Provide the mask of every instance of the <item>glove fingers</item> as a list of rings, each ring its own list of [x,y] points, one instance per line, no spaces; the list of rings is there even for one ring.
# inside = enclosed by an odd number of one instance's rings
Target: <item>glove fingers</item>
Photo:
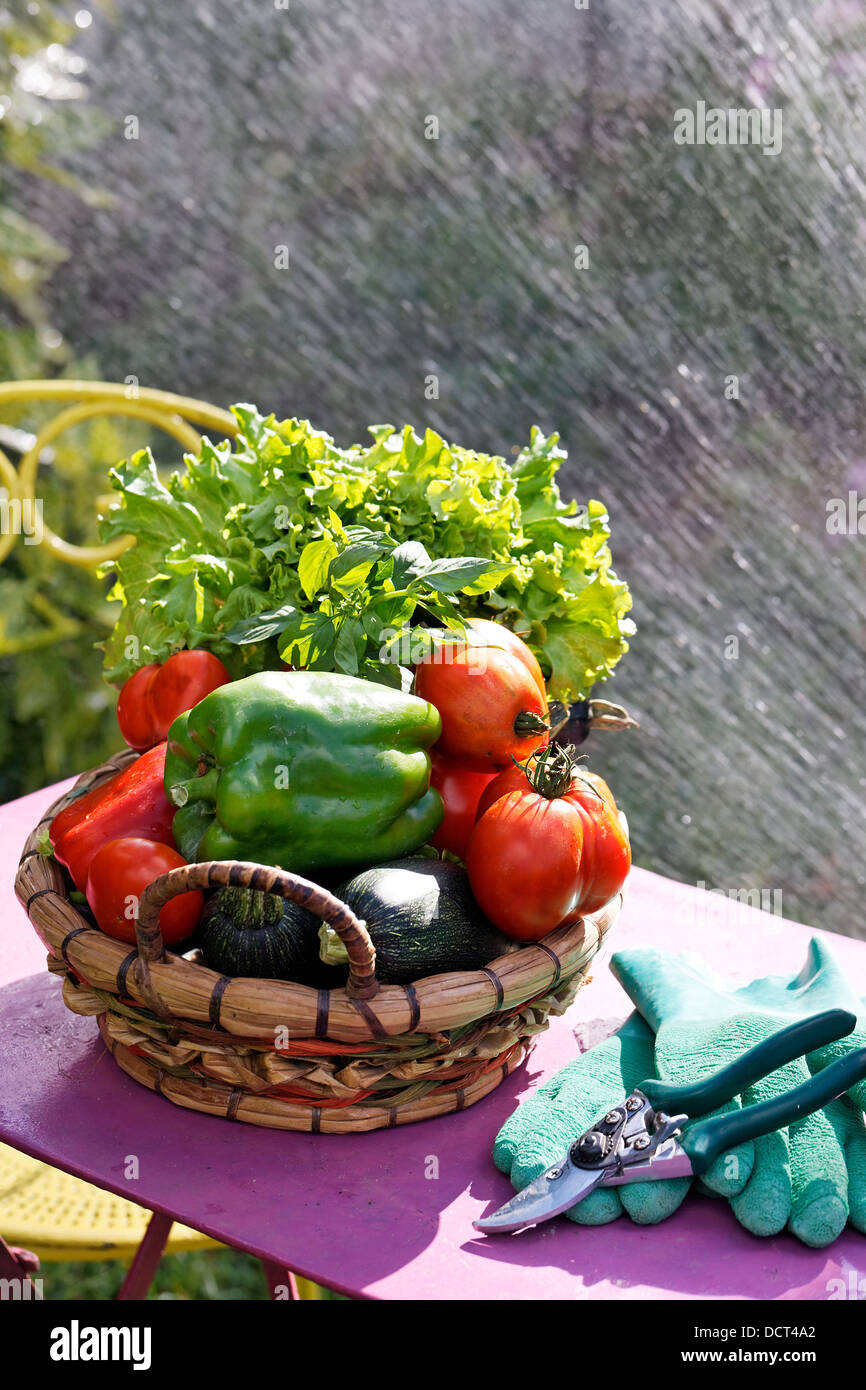
[[[580,1056],[523,1101],[502,1126],[494,1143],[493,1156],[496,1166],[507,1175],[511,1175],[518,1154],[526,1148],[529,1153],[541,1136],[542,1141],[548,1130],[553,1130],[553,1143],[561,1146],[537,1169],[540,1173],[556,1159],[571,1141],[567,1132],[571,1122],[567,1103],[560,1095],[568,1096],[571,1069],[584,1061]],[[612,1040],[605,1040],[597,1050],[610,1049]],[[605,1101],[602,1096],[598,1105],[603,1108]],[[547,1149],[542,1148],[542,1158]]]
[[[575,1136],[574,1123],[571,1108],[563,1104],[560,1098],[553,1100],[546,1098],[543,1107],[526,1101],[505,1124],[499,1134],[494,1146],[494,1160],[501,1171],[511,1176],[514,1185],[519,1189],[531,1182],[563,1155]]]
[[[860,1232],[866,1232],[866,1124],[863,1113],[848,1102],[843,1102],[849,1114],[848,1134],[845,1146],[845,1157],[848,1174],[848,1188],[849,1218],[852,1225]]]
[[[613,1188],[595,1190],[566,1213],[568,1219],[579,1225],[586,1226],[596,1226],[606,1224],[618,1218],[622,1213],[623,1207],[618,1189]]]
[[[525,1133],[529,1127],[529,1121],[527,1113],[532,1099],[522,1103],[503,1125],[494,1143],[493,1156],[497,1169],[510,1176],[515,1157]]]
[[[506,1135],[510,1120],[501,1132],[494,1149],[494,1158],[499,1168],[509,1176],[516,1190],[521,1190],[562,1157],[575,1138],[601,1113],[623,1097],[612,1092],[608,1099],[595,1098],[600,1100],[592,1116],[583,1123],[576,1121],[573,1107],[562,1103],[561,1099],[547,1105],[544,1110],[542,1127],[535,1125],[525,1126],[518,1130],[513,1126]],[[621,1214],[622,1208],[618,1193],[612,1190],[593,1192],[566,1213],[569,1219],[581,1225],[602,1225],[615,1219]]]
[[[822,1111],[818,1111],[789,1127],[792,1191],[789,1227],[792,1233],[809,1246],[819,1248],[831,1243],[843,1230],[848,1217],[848,1176],[843,1148],[839,1137],[847,1132],[845,1111],[839,1102],[833,1102]]]
[[[546,1113],[544,1130],[535,1129],[524,1133],[514,1154],[510,1175],[515,1188],[519,1190],[531,1183],[553,1164],[562,1158],[574,1139],[574,1127],[570,1112],[561,1108],[558,1104]]]
[[[636,1224],[647,1225],[657,1224],[671,1216],[685,1199],[692,1182],[691,1178],[679,1178],[635,1183],[622,1186],[619,1191],[622,1206]]]
[[[777,1176],[778,1165],[788,1166],[787,1137],[780,1143],[767,1142],[758,1147],[758,1141],[750,1141],[720,1155],[703,1177],[704,1182],[711,1190],[731,1200],[744,1194],[754,1177],[756,1181],[754,1192],[740,1205],[745,1217],[753,1205],[758,1206],[760,1192],[769,1204],[766,1214],[767,1223],[775,1222],[784,1203],[790,1200],[790,1178]],[[810,1072],[804,1059],[798,1058],[777,1069],[746,1089],[736,1101],[737,1106],[748,1107],[775,1099],[795,1089],[809,1080]],[[765,1026],[757,1015],[754,1021],[759,1028]],[[753,1230],[748,1216],[742,1223]],[[753,1218],[760,1225],[761,1216]]]
[[[851,1100],[859,1112],[866,1111],[866,1080],[857,1083],[849,1090],[848,1094]],[[857,1036],[856,1047],[866,1046],[866,1037],[861,1032]],[[833,1061],[832,1055],[827,1061]]]
[[[853,1051],[866,1046],[866,1035],[858,1022],[858,1027],[849,1035],[809,1054],[807,1060],[812,1074],[816,1074],[834,1062],[848,1056]],[[847,1093],[851,1100],[859,1111],[866,1111],[866,1078],[854,1084]]]
[[[779,1130],[757,1138],[722,1155],[704,1176],[704,1181],[716,1194],[727,1196],[735,1216],[743,1227],[756,1235],[767,1236],[777,1234],[784,1229],[790,1216],[792,1195],[790,1156],[787,1130]],[[743,1108],[773,1099],[782,1092],[793,1089],[807,1079],[805,1064],[801,1060],[778,1070],[745,1090],[739,1101]]]
[[[493,1157],[498,1168],[511,1177],[517,1189],[525,1186],[559,1158],[577,1137],[612,1106],[620,1103],[636,1084],[652,1073],[652,1034],[639,1015],[631,1015],[618,1032],[577,1058],[520,1105],[504,1124],[494,1144]]]
[[[757,1138],[753,1145],[754,1165],[748,1180],[742,1190],[730,1198],[730,1205],[737,1219],[743,1227],[758,1236],[772,1236],[784,1230],[791,1213],[792,1189],[790,1159],[787,1131],[782,1130]]]
[[[504,1126],[494,1144],[492,1156],[496,1167],[508,1177],[511,1173],[516,1151],[519,1141],[512,1128],[507,1133]]]
[[[755,1146],[753,1141],[747,1141],[718,1156],[702,1176],[703,1183],[709,1190],[717,1195],[731,1199],[742,1193],[752,1176],[756,1162]],[[728,1114],[741,1108],[740,1099],[736,1097],[732,1102],[712,1112],[712,1116]]]
[[[857,1027],[850,1034],[808,1054],[807,1061],[811,1074],[815,1075],[834,1062],[848,1056],[850,1052],[866,1047],[866,1031],[863,1018],[859,1016]],[[850,1104],[849,1122],[845,1123],[843,1144],[848,1141],[849,1128],[854,1127],[850,1137],[854,1141],[856,1131],[862,1128],[862,1113],[866,1108],[866,1078],[851,1087],[847,1093],[846,1107]],[[818,954],[820,959],[826,959],[827,949],[820,943],[813,941],[810,954]],[[859,1012],[861,1004],[850,1005],[850,1000],[842,999],[841,1006],[850,1007],[852,1012]],[[855,1142],[855,1151],[859,1147]],[[820,945],[821,953],[817,952]]]

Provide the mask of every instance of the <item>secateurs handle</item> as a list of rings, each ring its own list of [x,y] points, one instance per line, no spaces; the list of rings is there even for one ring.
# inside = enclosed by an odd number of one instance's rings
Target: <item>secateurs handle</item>
[[[662,1110],[669,1114],[704,1115],[719,1108],[748,1087],[782,1066],[814,1050],[851,1033],[856,1025],[856,1015],[843,1009],[831,1009],[793,1023],[750,1049],[729,1065],[708,1078],[691,1085],[673,1085],[657,1079],[650,1079],[640,1084],[639,1088],[656,1111]],[[764,1134],[776,1125],[757,1132]]]
[[[716,1117],[700,1121],[687,1129],[679,1141],[691,1161],[693,1174],[704,1173],[718,1156],[742,1143],[793,1123],[841,1096],[851,1087],[866,1076],[866,1047],[855,1051],[820,1071],[804,1084],[779,1097]]]

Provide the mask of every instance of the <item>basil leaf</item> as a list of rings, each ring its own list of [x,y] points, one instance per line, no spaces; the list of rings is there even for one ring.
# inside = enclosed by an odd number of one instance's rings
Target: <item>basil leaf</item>
[[[476,557],[459,557],[434,560],[421,571],[417,578],[412,581],[412,588],[422,586],[446,594],[453,594],[471,584],[478,582],[489,571],[496,567],[490,560]]]
[[[316,669],[332,669],[331,663],[336,635],[335,624],[329,616],[319,612],[302,614],[285,641],[280,647],[280,657],[289,664],[298,667]]]
[[[411,673],[406,672],[404,668],[397,664],[378,661],[365,660],[360,669],[359,674],[372,681],[395,689],[408,691],[411,684]]]
[[[329,569],[337,553],[337,546],[329,535],[305,545],[298,562],[298,574],[301,586],[307,598],[311,600],[326,586]]]
[[[284,605],[283,607],[265,613],[261,613],[238,623],[225,634],[225,639],[236,645],[243,645],[265,641],[283,632],[298,614],[298,610],[292,605]]]
[[[366,640],[361,623],[356,619],[351,618],[342,623],[334,647],[334,659],[338,668],[348,674],[353,676],[358,674],[360,662],[366,650]]]
[[[415,601],[410,595],[386,594],[374,600],[362,615],[364,629],[371,641],[379,641],[384,633],[391,629],[400,629],[411,617],[415,608]]]
[[[392,575],[393,582],[396,588],[403,588],[408,581],[421,575],[431,564],[430,556],[424,545],[416,541],[408,541],[396,547],[392,553],[393,566]]]
[[[371,564],[389,548],[383,541],[364,539],[350,544],[330,562],[328,577],[332,583],[348,575],[353,571],[366,564],[368,573]]]
[[[466,644],[459,632],[440,629],[416,627],[401,635],[402,640],[398,640],[391,644],[394,659],[401,660],[413,665],[434,655],[454,647],[461,647]]]

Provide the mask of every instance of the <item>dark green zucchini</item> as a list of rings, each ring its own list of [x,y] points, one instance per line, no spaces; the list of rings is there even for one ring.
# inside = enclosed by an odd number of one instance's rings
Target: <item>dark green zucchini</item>
[[[305,909],[276,895],[239,887],[228,886],[215,891],[207,901],[195,936],[208,966],[226,975],[289,980],[316,988],[334,987],[342,983],[343,973],[323,963],[319,956],[319,918]]]
[[[335,895],[347,903],[366,926],[376,949],[376,976],[382,983],[407,984],[424,976],[450,971],[475,969],[516,948],[517,943],[501,934],[485,917],[472,896],[465,870],[457,864],[429,858],[409,858],[371,867],[334,890]],[[320,929],[322,959],[330,965],[342,965],[341,983],[347,976],[346,951],[334,929],[323,925]]]

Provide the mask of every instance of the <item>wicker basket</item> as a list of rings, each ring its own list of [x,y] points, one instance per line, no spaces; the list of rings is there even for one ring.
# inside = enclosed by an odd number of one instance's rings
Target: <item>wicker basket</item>
[[[96,1016],[104,1042],[120,1067],[136,1080],[183,1107],[263,1126],[307,1132],[358,1132],[407,1123],[463,1109],[492,1091],[525,1058],[534,1036],[570,1004],[620,906],[619,897],[594,915],[476,970],[426,977],[409,986],[379,985],[375,977],[375,953],[367,931],[346,905],[313,883],[279,869],[235,861],[192,864],[160,876],[142,894],[136,926],[137,949],[106,936],[70,900],[70,882],[62,866],[37,848],[49,822],[68,802],[126,767],[137,755],[127,750],[80,778],[71,791],[52,806],[26,842],[16,881],[16,892],[49,953],[48,968],[64,976],[63,998],[73,1013]],[[165,952],[158,924],[159,912],[170,897],[192,888],[206,889],[229,883],[277,893],[307,907],[337,929],[347,948],[351,969],[346,987],[327,992],[285,981],[222,976],[191,957]]]

